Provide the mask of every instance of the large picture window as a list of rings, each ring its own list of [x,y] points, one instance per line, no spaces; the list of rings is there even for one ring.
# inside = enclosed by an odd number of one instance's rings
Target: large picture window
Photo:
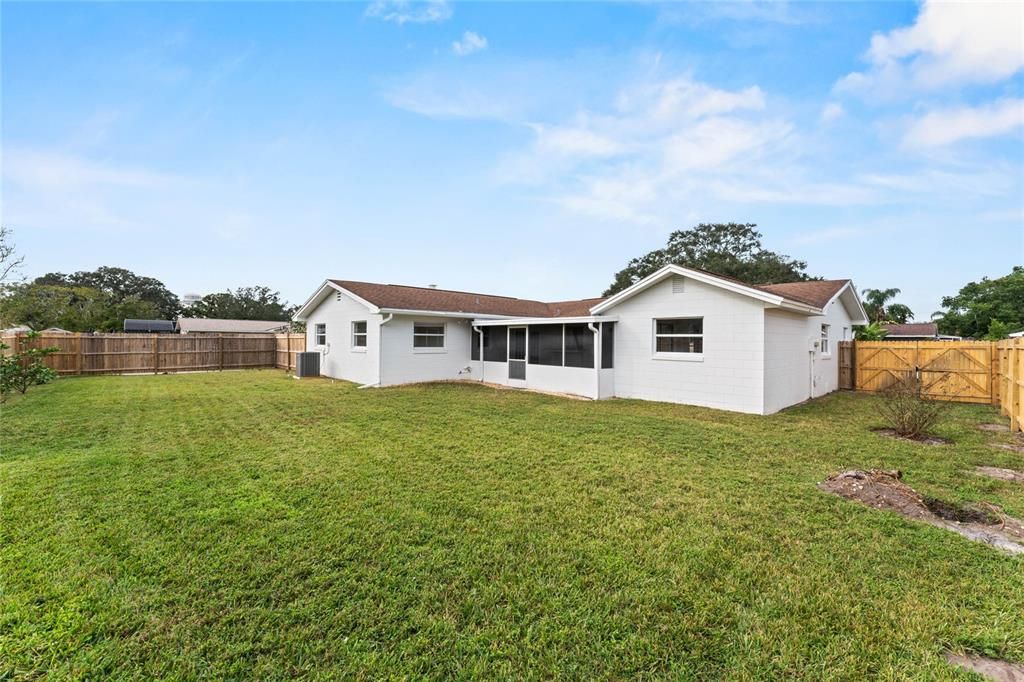
[[[352,321],[352,337],[351,344],[353,348],[366,348],[367,344],[367,321]]]
[[[532,325],[529,329],[529,363],[539,365],[562,366],[563,362],[563,324],[555,325]]]
[[[507,326],[483,327],[484,333],[484,360],[490,362],[507,362]]]
[[[703,353],[703,318],[690,318],[660,319],[655,320],[655,353],[680,353],[699,354]]]
[[[586,324],[567,324],[563,326],[565,331],[564,354],[564,367],[581,367],[594,368],[594,334]]]
[[[326,346],[326,323],[317,323],[315,326],[315,345],[320,346]]]
[[[413,330],[413,347],[416,349],[432,349],[436,350],[445,348],[445,325],[442,323],[438,324],[430,323],[414,323]]]

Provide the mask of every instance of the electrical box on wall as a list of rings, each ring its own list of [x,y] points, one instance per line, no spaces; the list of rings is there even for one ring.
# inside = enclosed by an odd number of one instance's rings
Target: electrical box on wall
[[[808,348],[809,352],[817,352],[819,349],[821,343],[820,338],[810,337],[808,339]]]

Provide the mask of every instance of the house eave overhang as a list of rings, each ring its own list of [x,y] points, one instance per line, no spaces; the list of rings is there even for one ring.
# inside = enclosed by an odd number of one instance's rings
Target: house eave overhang
[[[477,313],[458,311],[443,311],[393,308],[382,308],[378,311],[385,314],[392,314],[416,316],[437,317],[449,317],[467,319],[481,319],[492,320],[515,319],[510,316],[504,316],[493,314]]]
[[[480,327],[491,326],[513,326],[559,324],[578,324],[598,322],[615,322],[618,318],[614,316],[592,315],[590,316],[562,317],[533,317],[517,318],[485,319],[479,318],[474,320],[473,324]]]
[[[841,300],[851,318],[851,324],[859,326],[869,324],[868,317],[851,279],[833,296],[825,307],[826,308],[837,299]]]

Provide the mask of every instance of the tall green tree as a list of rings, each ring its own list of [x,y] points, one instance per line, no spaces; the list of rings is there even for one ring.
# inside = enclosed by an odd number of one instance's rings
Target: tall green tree
[[[784,283],[812,279],[806,272],[807,263],[765,249],[762,244],[762,234],[756,230],[756,224],[746,223],[702,224],[688,230],[678,230],[670,233],[666,246],[630,260],[625,268],[616,273],[613,281],[605,292],[605,296],[613,295],[669,264],[701,269],[738,279],[749,284]]]
[[[938,322],[941,333],[977,338],[986,335],[993,320],[997,321],[1012,331],[1024,329],[1024,266],[1015,266],[1009,274],[995,279],[983,278],[978,282],[971,282],[961,288],[956,295],[942,298],[942,305],[945,310]]]
[[[152,302],[130,297],[119,300],[111,294],[92,287],[74,287],[33,283],[8,284],[0,297],[0,321],[6,326],[25,325],[35,330],[56,327],[75,332],[121,331],[124,318],[154,318],[160,315],[159,309]]]
[[[864,289],[862,293],[863,297],[862,303],[871,321],[878,323],[905,323],[913,318],[913,312],[907,305],[896,303],[889,303],[902,291],[896,287],[887,289]]]
[[[178,316],[181,307],[179,299],[159,279],[138,275],[124,268],[102,266],[93,271],[80,271],[70,274],[58,273],[49,273],[35,279],[34,284],[61,286],[73,288],[87,287],[96,289],[107,295],[117,305],[135,299],[152,303],[159,311],[152,317],[173,320]]]
[[[207,295],[187,309],[188,315],[193,317],[250,320],[289,321],[296,308],[281,300],[279,293],[265,286],[252,286]]]

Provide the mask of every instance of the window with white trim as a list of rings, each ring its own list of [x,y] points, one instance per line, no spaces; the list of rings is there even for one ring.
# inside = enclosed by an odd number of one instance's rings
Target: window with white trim
[[[352,321],[352,331],[351,344],[353,348],[366,348],[367,344],[367,321]]]
[[[821,333],[820,352],[824,355],[829,355],[830,353],[829,337],[830,325],[826,324],[821,324]]]
[[[320,346],[326,345],[326,323],[317,323],[315,326],[315,345]]]
[[[699,354],[703,353],[703,318],[699,317],[689,318],[655,319],[655,353],[684,353]]]
[[[434,349],[439,350],[445,348],[445,324],[425,323],[414,323],[413,330],[413,347],[416,349]]]

